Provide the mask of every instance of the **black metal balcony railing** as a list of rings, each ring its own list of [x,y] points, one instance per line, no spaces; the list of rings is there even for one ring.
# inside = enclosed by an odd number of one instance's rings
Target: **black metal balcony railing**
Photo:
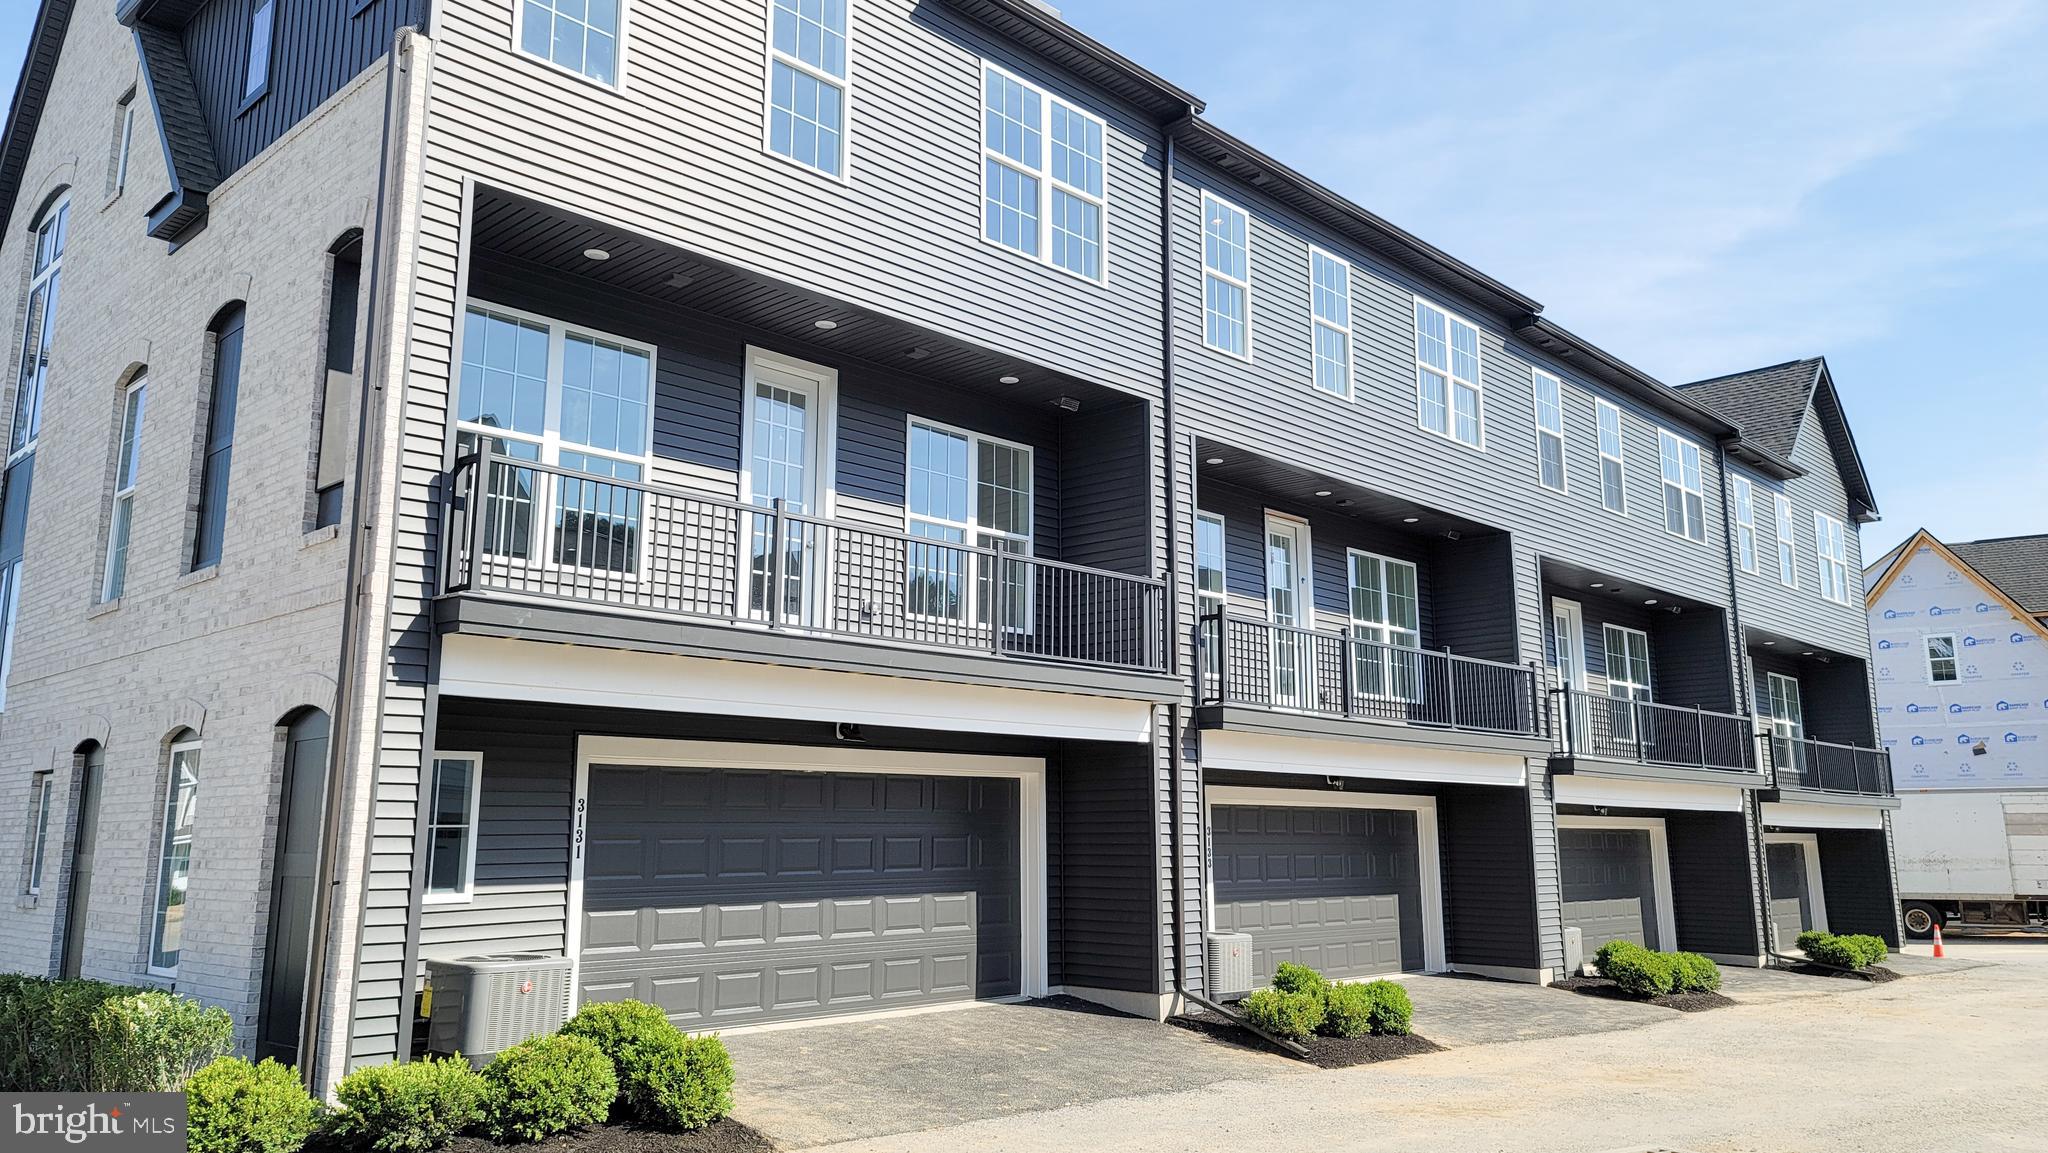
[[[932,538],[804,515],[781,506],[760,507],[651,484],[606,478],[498,455],[470,455],[454,465],[443,524],[442,592],[488,591],[763,628],[975,651],[1009,657],[1163,672],[1163,585],[1160,581],[1031,557],[978,543]]]
[[[1759,771],[1760,759],[1753,719],[1747,716],[1656,703],[1578,690],[1555,690],[1561,706],[1566,751],[1574,755],[1651,764],[1745,772]]]
[[[1201,617],[1200,701],[1208,705],[1240,705],[1486,733],[1536,736],[1543,732],[1538,668],[1368,641],[1339,632],[1292,627],[1211,612]]]
[[[1895,795],[1889,751],[1802,738],[1774,736],[1769,741],[1774,776],[1778,787],[1882,797]]]

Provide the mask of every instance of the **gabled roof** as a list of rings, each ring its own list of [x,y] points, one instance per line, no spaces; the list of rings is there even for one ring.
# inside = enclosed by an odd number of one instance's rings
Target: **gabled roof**
[[[2044,638],[2048,640],[2048,617],[2030,608],[2011,592],[1966,558],[1966,553],[1973,550],[1991,557],[1994,568],[2015,560],[2024,566],[2029,555],[2037,562],[2048,557],[2048,536],[2004,538],[1974,542],[1962,542],[1952,550],[1923,527],[1865,571],[1866,607],[1874,607],[1923,544],[1931,549],[2002,604],[2019,621],[2030,626]],[[2041,565],[2035,562],[2033,583],[2040,584]]]
[[[1850,503],[1852,516],[1861,524],[1878,519],[1873,492],[1824,357],[1810,357],[1681,385],[1679,391],[1719,412],[1740,427],[1741,436],[1728,447],[1737,459],[1783,480],[1804,474],[1805,470],[1791,460],[1809,411],[1819,420]]]
[[[1038,0],[942,0],[948,6],[1079,77],[1133,104],[1161,123],[1200,113],[1205,105],[1200,98],[1167,81],[1083,33],[1061,19],[1057,11]]]
[[[2030,614],[2048,614],[2048,534],[1959,542],[1949,545],[1950,551],[1991,582]]]
[[[73,8],[73,0],[41,0],[29,34],[27,53],[6,118],[4,136],[0,138],[0,234],[11,225],[11,215],[25,176],[30,150],[49,92],[49,87]]]

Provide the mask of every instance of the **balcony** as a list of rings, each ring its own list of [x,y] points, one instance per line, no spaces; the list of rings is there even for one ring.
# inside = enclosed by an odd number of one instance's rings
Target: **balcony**
[[[1744,715],[1669,705],[1580,690],[1553,690],[1562,719],[1562,757],[1572,771],[1608,775],[1601,766],[1636,767],[1645,771],[1618,774],[1625,775],[1686,777],[1698,770],[1735,777],[1740,773],[1756,777],[1746,788],[1762,784],[1757,736],[1753,719]]]
[[[1201,618],[1202,653],[1198,699],[1204,726],[1316,732],[1413,743],[1548,752],[1539,668],[1368,641],[1336,631],[1283,626],[1222,612],[1210,612]]]
[[[1088,669],[1105,675],[1164,674],[1162,582],[945,539],[931,538],[725,500],[677,488],[611,479],[486,452],[460,458],[448,479],[442,558],[443,629],[505,634],[520,621],[527,635],[574,642],[602,634],[610,643],[747,656],[782,650],[791,664],[830,665],[815,644],[854,642],[877,647],[861,658],[863,670],[936,677],[963,668],[958,658],[1001,661],[1018,684],[1090,688]],[[535,605],[574,610],[567,622],[529,628]],[[478,606],[523,605],[513,614]]]
[[[1804,738],[1774,736],[1768,741],[1774,788],[1764,799],[1797,802],[1845,803],[1893,807],[1897,805],[1891,769],[1890,754],[1885,750]]]

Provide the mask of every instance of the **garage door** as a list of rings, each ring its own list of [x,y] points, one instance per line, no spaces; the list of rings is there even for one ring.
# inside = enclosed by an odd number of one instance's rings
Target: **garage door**
[[[739,1025],[1016,994],[1020,987],[1018,783],[1011,779],[596,765],[590,768],[579,994],[582,1000],[638,999],[659,1005],[682,1027]]]
[[[1211,813],[1218,931],[1248,933],[1252,938],[1256,982],[1264,985],[1279,962],[1307,964],[1334,978],[1422,969],[1423,953],[1416,819],[1410,811],[1314,807],[1217,805]]]
[[[1771,918],[1777,932],[1777,950],[1789,952],[1794,949],[1798,935],[1815,925],[1807,872],[1807,859],[1804,845],[1792,843],[1768,843],[1766,849],[1771,895]]]
[[[1564,829],[1559,829],[1564,924],[1581,929],[1583,949],[1588,960],[1601,945],[1621,938],[1654,948],[1668,947],[1657,942],[1655,893],[1650,832],[1638,829]]]

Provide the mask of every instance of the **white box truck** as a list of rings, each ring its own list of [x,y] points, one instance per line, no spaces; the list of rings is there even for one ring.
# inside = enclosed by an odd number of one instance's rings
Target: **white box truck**
[[[1899,888],[1906,933],[1917,940],[1931,937],[1934,924],[1997,927],[2048,926],[2048,791],[1901,793],[1901,806],[1893,814]]]

